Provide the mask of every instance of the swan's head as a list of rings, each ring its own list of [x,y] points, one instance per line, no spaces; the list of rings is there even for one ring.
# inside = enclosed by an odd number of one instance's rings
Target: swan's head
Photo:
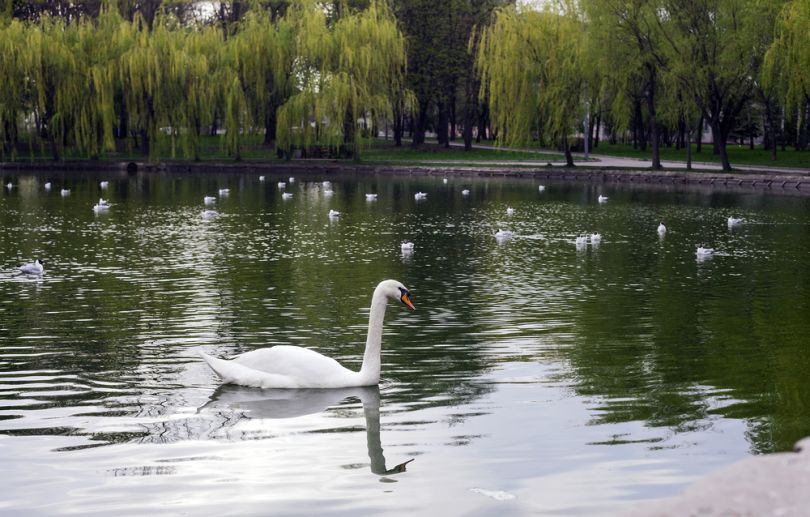
[[[408,307],[412,311],[416,309],[410,300],[410,295],[409,291],[402,283],[395,280],[386,280],[379,284],[378,289],[382,289],[384,294],[391,299],[398,300]]]

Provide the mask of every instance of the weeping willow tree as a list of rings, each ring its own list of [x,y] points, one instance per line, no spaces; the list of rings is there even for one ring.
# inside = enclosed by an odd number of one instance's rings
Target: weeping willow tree
[[[483,32],[476,61],[476,67],[481,77],[481,97],[488,95],[493,126],[498,130],[499,145],[521,146],[530,145],[537,135],[541,141],[560,142],[564,149],[568,166],[574,166],[569,139],[576,131],[583,116],[582,96],[584,79],[583,64],[583,33],[573,3],[559,2],[540,11],[518,6],[508,6],[496,11],[494,23]]]
[[[284,148],[296,144],[307,148],[315,142],[334,148],[345,146],[356,160],[360,160],[360,149],[366,134],[373,134],[380,120],[391,117],[393,104],[402,90],[403,78],[407,58],[404,39],[388,6],[382,2],[372,0],[367,9],[342,16],[330,27],[324,12],[314,3],[302,3],[296,8],[298,61],[295,74],[299,81],[299,92],[292,96],[279,112],[279,142]],[[362,118],[364,131],[358,131],[358,124]]]
[[[17,154],[17,146],[20,136],[20,127],[27,112],[31,101],[31,84],[29,80],[29,72],[32,67],[33,55],[27,40],[28,36],[25,26],[20,22],[15,20],[0,28],[0,82],[3,86],[3,94],[0,98],[0,137],[2,141],[2,159],[15,159]]]
[[[810,0],[792,0],[784,6],[776,22],[776,36],[765,56],[763,71],[763,83],[767,91],[775,92],[784,104],[787,112],[794,112],[801,109],[806,103],[810,103]]]
[[[264,145],[275,146],[276,134],[277,110],[291,95],[294,84],[293,67],[296,59],[295,38],[295,26],[291,18],[286,16],[273,19],[272,12],[255,5],[240,23],[238,32],[227,42],[235,55],[234,64],[244,91],[252,126],[264,126]]]

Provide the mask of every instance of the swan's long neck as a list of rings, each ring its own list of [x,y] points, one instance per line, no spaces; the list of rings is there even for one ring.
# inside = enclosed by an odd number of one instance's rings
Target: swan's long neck
[[[384,316],[387,303],[387,297],[381,288],[378,286],[373,295],[370,311],[367,340],[362,365],[360,372],[361,377],[370,384],[376,384],[379,382],[381,367],[381,344]]]

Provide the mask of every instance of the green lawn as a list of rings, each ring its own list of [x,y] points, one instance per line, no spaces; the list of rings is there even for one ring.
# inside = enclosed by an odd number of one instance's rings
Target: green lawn
[[[784,152],[778,149],[776,162],[771,160],[771,152],[758,145],[753,151],[746,145],[729,144],[727,148],[731,165],[753,165],[801,168],[810,168],[810,151],[797,151],[790,147]],[[651,159],[651,149],[648,145],[647,151],[643,152],[637,149],[633,149],[631,145],[619,144],[608,144],[604,142],[592,150],[592,154],[599,154],[635,158]],[[719,155],[712,154],[712,144],[704,144],[701,153],[696,153],[696,147],[693,143],[692,150],[692,162],[720,163]],[[661,147],[661,160],[686,161],[686,148],[678,150],[673,147]]]

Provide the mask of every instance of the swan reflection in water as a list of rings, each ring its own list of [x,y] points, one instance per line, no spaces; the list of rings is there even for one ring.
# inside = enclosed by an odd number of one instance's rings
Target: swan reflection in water
[[[262,419],[279,419],[299,417],[324,411],[330,407],[338,405],[347,398],[357,398],[361,401],[365,420],[368,454],[371,461],[371,472],[378,475],[388,475],[406,472],[406,467],[413,459],[401,463],[391,468],[387,468],[380,437],[380,394],[378,386],[331,389],[262,389],[248,388],[231,385],[223,385],[212,395],[210,400],[200,408],[199,412],[215,412],[224,410],[230,413],[241,413],[245,418]]]

